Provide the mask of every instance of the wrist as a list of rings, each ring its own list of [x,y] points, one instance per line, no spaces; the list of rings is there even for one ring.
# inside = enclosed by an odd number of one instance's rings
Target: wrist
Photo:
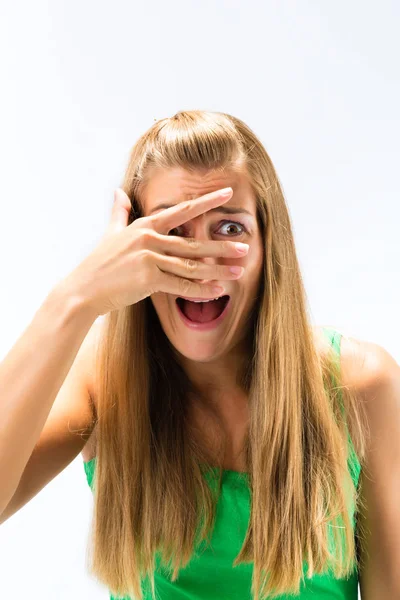
[[[59,314],[64,315],[65,320],[80,320],[90,326],[96,319],[100,315],[88,298],[73,286],[68,278],[66,278],[58,283],[51,291],[46,299],[48,307],[52,310],[56,310]]]

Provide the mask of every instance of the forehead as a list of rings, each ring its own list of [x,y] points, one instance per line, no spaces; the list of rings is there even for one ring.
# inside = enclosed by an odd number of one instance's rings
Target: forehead
[[[181,168],[173,168],[169,169],[153,169],[147,181],[142,196],[144,214],[148,215],[156,206],[162,203],[176,204],[180,202],[198,197],[225,187],[231,187],[233,191],[232,197],[225,206],[232,204],[246,208],[254,214],[256,210],[255,197],[247,176],[244,172],[226,169],[222,172],[213,170],[195,171],[191,172]]]

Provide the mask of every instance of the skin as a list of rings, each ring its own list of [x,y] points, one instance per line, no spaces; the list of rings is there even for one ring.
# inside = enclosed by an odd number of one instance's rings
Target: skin
[[[169,233],[201,240],[231,240],[250,244],[246,257],[234,259],[204,257],[199,260],[212,264],[217,261],[221,264],[245,267],[243,275],[237,279],[223,282],[226,294],[231,297],[232,309],[219,326],[211,331],[194,331],[185,326],[179,318],[175,302],[176,296],[161,292],[152,294],[151,299],[165,333],[179,354],[183,365],[190,378],[218,402],[222,411],[231,416],[236,411],[241,417],[246,400],[237,385],[235,375],[241,366],[246,355],[246,320],[255,303],[263,266],[263,244],[256,216],[256,200],[246,175],[232,170],[221,172],[211,171],[191,173],[179,168],[167,170],[154,170],[143,193],[144,216],[159,213],[158,205],[166,203],[173,205],[225,187],[232,187],[233,197],[223,206],[245,208],[250,214],[235,214],[229,215],[218,212],[206,213],[195,218]]]
[[[247,399],[236,384],[234,374],[240,366],[245,355],[245,336],[246,316],[252,308],[262,274],[263,248],[255,211],[255,199],[245,175],[233,172],[217,173],[210,172],[191,174],[178,169],[153,173],[144,194],[145,217],[161,202],[173,204],[225,187],[232,187],[234,196],[225,204],[249,209],[253,216],[206,214],[198,217],[188,224],[187,230],[181,229],[173,233],[201,239],[233,239],[250,244],[249,253],[242,259],[220,259],[222,263],[244,266],[245,271],[241,278],[225,282],[227,294],[231,295],[235,310],[215,331],[197,332],[187,329],[180,321],[175,312],[175,297],[163,293],[153,294],[151,298],[165,333],[179,353],[190,377],[203,386],[215,401],[230,442],[223,468],[240,471],[246,468],[239,453],[248,421]],[[352,388],[364,407],[370,435],[359,481],[360,509],[356,527],[364,533],[360,547],[361,568],[359,575],[361,600],[400,599],[400,368],[395,359],[383,348],[377,344],[356,339],[342,332],[340,360],[343,386]],[[323,332],[323,327],[314,327],[316,347],[321,354],[328,350],[329,346]],[[220,225],[222,221],[233,220],[244,224],[249,233],[233,235],[240,230]],[[94,434],[82,453],[85,460],[90,460],[95,450]],[[203,420],[205,434],[209,424]],[[203,258],[206,262],[217,259]]]
[[[233,239],[247,243],[251,246],[245,258],[237,260],[223,259],[225,263],[245,266],[245,273],[238,280],[226,282],[226,292],[233,298],[234,310],[218,328],[209,332],[192,332],[179,321],[175,306],[175,297],[162,293],[152,295],[152,301],[166,335],[180,354],[184,366],[190,377],[205,389],[215,401],[231,441],[224,467],[240,471],[244,465],[240,456],[240,449],[248,419],[247,400],[236,384],[234,375],[242,363],[246,350],[245,342],[246,318],[253,306],[262,274],[263,256],[263,245],[256,217],[255,199],[245,174],[226,171],[224,174],[211,172],[192,174],[182,170],[156,171],[151,178],[144,197],[146,216],[163,201],[173,204],[228,186],[232,187],[234,193],[227,205],[240,206],[249,210],[253,216],[205,214],[198,217],[177,233],[200,239]],[[341,346],[341,368],[344,385],[353,388],[366,410],[367,423],[370,433],[365,459],[360,476],[359,490],[362,509],[358,516],[358,526],[367,534],[362,537],[360,549],[362,567],[359,572],[361,599],[400,598],[400,452],[400,368],[392,356],[381,346],[343,335]],[[227,224],[220,232],[221,221],[230,219],[241,222],[249,231],[235,236]],[[320,352],[327,351],[328,346],[321,327],[314,327],[315,343]]]
[[[343,335],[341,346],[341,368],[344,386],[352,386],[365,409],[367,424],[370,432],[365,460],[360,474],[359,488],[361,502],[356,527],[360,531],[362,540],[360,549],[361,567],[359,574],[361,600],[380,600],[384,598],[400,598],[400,408],[400,367],[392,356],[381,346]]]

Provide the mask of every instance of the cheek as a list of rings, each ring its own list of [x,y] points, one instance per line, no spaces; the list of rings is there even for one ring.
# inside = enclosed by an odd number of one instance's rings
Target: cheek
[[[152,302],[154,308],[157,313],[158,314],[162,314],[165,309],[166,306],[167,308],[167,299],[165,294],[160,293],[156,293],[151,295],[150,298]]]
[[[255,248],[253,253],[249,257],[247,264],[245,267],[245,274],[248,283],[252,283],[256,284],[260,279],[260,278],[262,276],[263,270],[264,259],[262,246]]]

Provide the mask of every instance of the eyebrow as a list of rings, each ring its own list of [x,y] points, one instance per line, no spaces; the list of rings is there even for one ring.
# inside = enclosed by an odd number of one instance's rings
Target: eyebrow
[[[238,214],[242,213],[247,214],[254,216],[250,211],[241,207],[227,206],[222,205],[208,210],[205,212],[213,213],[217,212],[225,214]],[[156,211],[160,209],[165,209],[178,205],[164,203],[157,206],[151,210],[149,214],[151,214]]]

